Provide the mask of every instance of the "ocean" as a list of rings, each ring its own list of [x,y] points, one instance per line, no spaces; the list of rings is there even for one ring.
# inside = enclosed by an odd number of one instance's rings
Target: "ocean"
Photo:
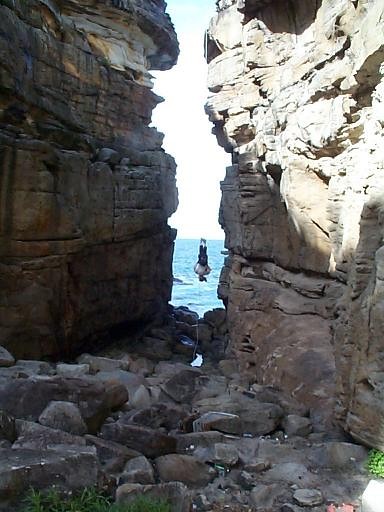
[[[174,279],[171,303],[174,306],[186,306],[193,311],[197,312],[201,316],[207,311],[216,308],[223,308],[223,302],[217,298],[217,288],[220,274],[223,264],[225,256],[220,252],[224,250],[223,240],[207,240],[208,258],[208,263],[212,270],[207,277],[207,282],[200,282],[193,269],[198,257],[200,239],[177,239],[175,243],[175,249],[173,263],[173,273]]]

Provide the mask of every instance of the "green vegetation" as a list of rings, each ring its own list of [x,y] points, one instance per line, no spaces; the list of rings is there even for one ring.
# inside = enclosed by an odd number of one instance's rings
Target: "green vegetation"
[[[55,489],[45,493],[31,489],[25,501],[25,505],[21,512],[170,512],[170,506],[164,501],[150,499],[143,496],[139,497],[129,504],[113,504],[110,499],[94,489],[85,489],[80,494],[68,496],[64,496]]]
[[[384,452],[381,451],[376,449],[372,449],[369,453],[367,464],[367,467],[371,474],[381,477],[384,477]]]

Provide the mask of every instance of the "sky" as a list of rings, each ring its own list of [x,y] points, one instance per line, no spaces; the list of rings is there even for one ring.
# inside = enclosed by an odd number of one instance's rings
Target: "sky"
[[[167,11],[174,23],[180,44],[180,56],[177,65],[170,71],[152,73],[156,76],[154,91],[166,100],[153,111],[152,124],[165,134],[163,148],[176,159],[177,167],[177,183],[179,194],[179,206],[177,211],[169,220],[169,224],[178,229],[178,238],[189,238],[224,239],[224,234],[217,221],[221,195],[220,190],[220,181],[224,179],[226,166],[230,164],[230,158],[217,143],[215,138],[211,133],[212,126],[203,110],[209,93],[206,87],[207,75],[207,67],[204,57],[204,34],[209,25],[209,21],[215,13],[215,0],[167,0]]]

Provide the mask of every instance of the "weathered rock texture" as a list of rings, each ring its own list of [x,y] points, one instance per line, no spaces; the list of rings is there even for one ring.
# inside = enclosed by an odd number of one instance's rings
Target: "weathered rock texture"
[[[384,118],[384,3],[378,0],[300,1],[221,0],[207,35],[207,53],[210,95],[206,108],[219,142],[234,157],[222,186],[223,193],[220,218],[226,234],[226,244],[230,254],[221,278],[220,293],[227,305],[232,347],[245,369],[260,382],[282,385],[308,404],[319,403],[333,394],[335,368],[332,347],[334,341],[337,371],[338,415],[352,435],[369,444],[384,448],[384,348],[382,335],[384,327],[384,150],[383,132]],[[333,336],[330,328],[335,317]]]
[[[166,70],[176,62],[178,51],[177,39],[163,0],[69,0],[0,0],[0,340],[18,357],[34,357],[69,352],[80,342],[122,323],[130,324],[152,318],[165,311],[171,288],[171,264],[174,234],[167,224],[167,218],[176,209],[175,162],[161,149],[162,135],[149,125],[153,108],[162,100],[152,92],[149,69]]]

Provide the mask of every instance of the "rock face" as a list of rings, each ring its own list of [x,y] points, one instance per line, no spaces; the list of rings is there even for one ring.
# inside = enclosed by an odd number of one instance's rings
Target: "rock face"
[[[384,195],[383,148],[384,100],[383,61],[384,56],[383,3],[379,1],[300,1],[219,0],[217,13],[208,30],[206,41],[210,95],[206,108],[219,142],[234,157],[222,185],[221,223],[225,231],[229,255],[222,274],[219,292],[227,306],[232,348],[243,368],[255,381],[283,386],[309,405],[334,394],[335,360],[337,372],[338,415],[347,431],[365,443],[384,448],[384,434],[380,426],[384,418],[383,399],[384,368],[382,343],[384,299]]]
[[[0,337],[2,344],[18,357],[34,357],[67,353],[81,342],[121,324],[131,324],[161,315],[165,310],[171,291],[171,267],[174,233],[167,225],[167,218],[176,210],[175,163],[161,148],[162,135],[150,126],[152,109],[162,100],[151,91],[150,69],[166,70],[176,62],[178,51],[177,39],[163,0],[54,1],[48,0],[0,0]]]

